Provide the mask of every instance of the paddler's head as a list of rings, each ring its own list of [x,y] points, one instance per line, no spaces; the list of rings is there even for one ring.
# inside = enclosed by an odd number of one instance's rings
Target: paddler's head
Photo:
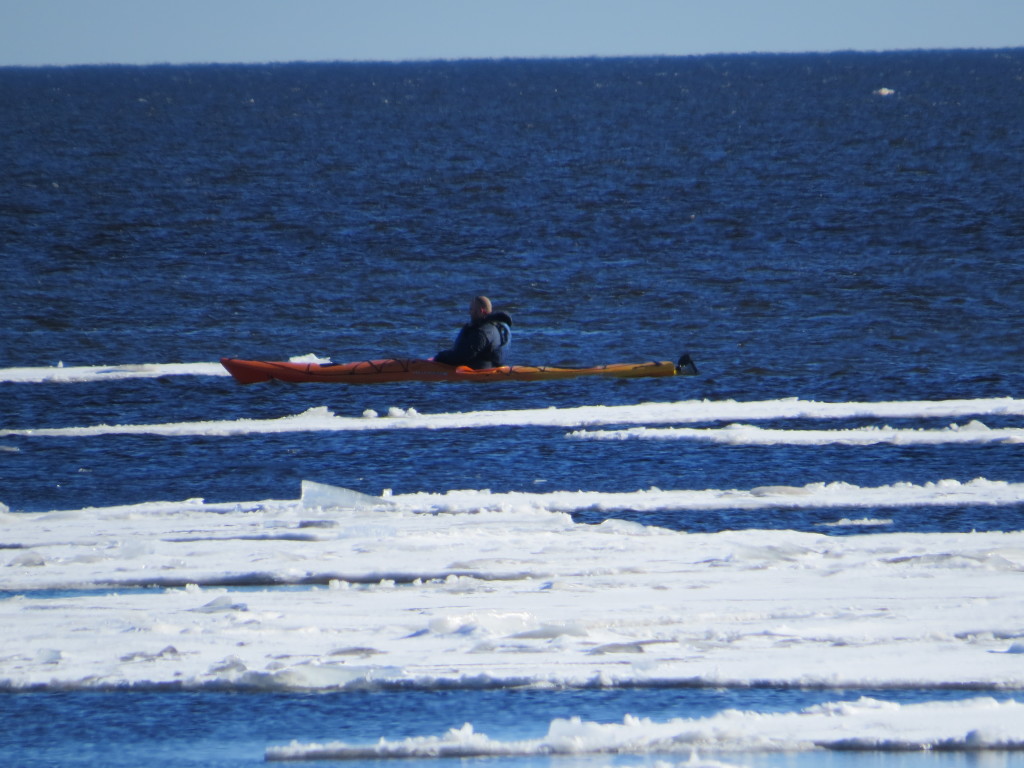
[[[489,315],[493,309],[490,300],[485,296],[476,296],[471,302],[469,311],[471,318],[475,321],[481,320]]]

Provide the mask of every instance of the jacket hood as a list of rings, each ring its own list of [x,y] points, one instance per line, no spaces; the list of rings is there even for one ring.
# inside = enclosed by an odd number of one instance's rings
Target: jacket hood
[[[488,323],[503,323],[512,326],[512,320],[509,314],[503,311],[497,311],[489,314],[480,321],[481,324]]]

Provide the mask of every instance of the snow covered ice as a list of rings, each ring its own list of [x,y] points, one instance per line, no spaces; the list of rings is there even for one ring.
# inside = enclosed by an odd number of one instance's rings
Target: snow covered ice
[[[341,494],[346,506],[310,506],[331,497],[323,488],[301,499],[208,505],[198,500],[3,516],[5,590],[19,595],[0,602],[3,624],[20,630],[0,636],[0,679],[5,688],[146,685],[200,686],[223,683],[257,687],[319,689],[361,685],[427,686],[562,685],[682,683],[707,685],[1024,687],[1024,608],[1016,578],[1024,566],[1024,532],[892,534],[839,537],[789,531],[739,531],[693,535],[611,519],[599,525],[574,524],[569,514],[574,496],[580,509],[598,503],[596,494],[493,494],[483,491],[398,495],[385,499]],[[838,489],[850,509],[865,497],[875,507],[886,494],[897,500],[929,488]],[[828,489],[765,489],[756,494],[729,493],[730,503],[770,503]],[[1009,496],[1024,500],[1024,487],[986,483]],[[953,494],[973,492],[971,486],[950,482],[935,487]],[[642,508],[645,491],[633,499]]]
[[[630,717],[617,724],[555,719],[543,739],[499,741],[466,726],[435,736],[364,743],[273,744],[268,760],[455,756],[714,752],[831,749],[1020,749],[1024,744],[1024,705],[999,695],[1024,690],[1024,609],[1019,582],[1024,565],[1024,532],[876,533],[887,508],[973,504],[1018,507],[1024,502],[1024,484],[981,478],[963,482],[939,478],[932,482],[865,487],[842,482],[746,488],[492,493],[484,488],[376,496],[306,481],[293,498],[214,503],[194,499],[30,513],[2,511],[0,624],[19,629],[0,633],[0,687],[9,691],[51,689],[233,689],[267,691],[634,686],[812,687],[837,690],[833,703],[789,713],[725,711],[709,717],[658,722]],[[913,415],[964,420],[964,426],[912,431],[905,438],[952,442],[993,432],[975,420],[1021,412],[1021,400],[964,401],[838,405],[781,400],[769,404],[695,403],[431,416],[393,407],[387,416],[337,417],[324,408],[284,419],[108,426],[102,429],[216,435],[250,431],[469,427],[531,420],[573,430],[572,439],[609,438],[586,430],[613,423],[615,439],[643,437],[646,424],[740,418],[845,418],[871,410],[879,418]],[[755,529],[691,534],[613,518],[596,525],[574,522],[574,512],[609,509],[644,511],[783,508],[818,509],[822,533]],[[911,688],[975,690],[967,700],[906,704],[842,694],[852,688],[881,691]],[[85,426],[4,433],[87,437],[94,428]],[[866,533],[839,537],[826,535],[832,525],[860,526]],[[859,428],[824,431],[826,440],[875,433]],[[733,427],[731,431],[760,441],[768,430]],[[773,430],[772,439],[801,440],[796,430]],[[680,439],[671,429],[646,429],[657,439]],[[1019,450],[1016,434],[1000,434],[1005,450]]]

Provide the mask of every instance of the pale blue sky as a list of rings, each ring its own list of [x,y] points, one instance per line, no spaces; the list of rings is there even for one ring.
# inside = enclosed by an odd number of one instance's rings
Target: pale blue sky
[[[649,55],[686,55],[725,52],[785,52],[943,48],[999,48],[1024,46],[1024,0],[0,0],[0,65],[378,60]]]

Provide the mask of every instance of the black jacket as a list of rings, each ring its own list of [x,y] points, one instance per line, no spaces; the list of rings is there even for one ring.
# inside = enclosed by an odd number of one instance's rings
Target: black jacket
[[[434,357],[435,361],[452,365],[464,365],[476,369],[492,368],[507,365],[507,355],[511,342],[511,318],[506,312],[498,311],[490,314],[481,320],[464,325],[460,331],[452,348],[441,351]]]

